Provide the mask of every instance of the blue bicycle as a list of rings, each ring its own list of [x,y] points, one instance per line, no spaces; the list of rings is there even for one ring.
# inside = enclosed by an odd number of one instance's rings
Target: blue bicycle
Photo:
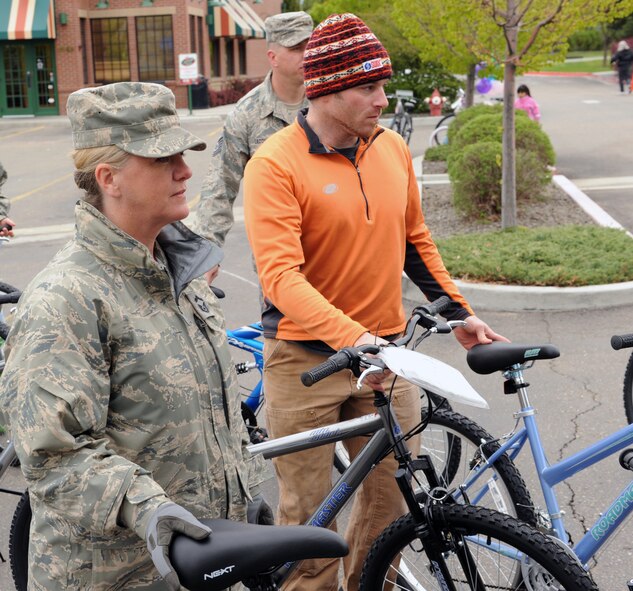
[[[572,548],[580,562],[587,568],[589,562],[633,512],[633,481],[627,484],[591,526],[585,525],[585,535],[572,546],[564,525],[563,516],[554,488],[558,484],[606,458],[620,452],[619,461],[623,469],[633,471],[633,425],[629,425],[585,448],[557,462],[551,463],[547,459],[536,420],[536,411],[529,401],[528,386],[523,373],[538,360],[553,359],[559,356],[559,350],[553,345],[526,345],[496,342],[489,345],[477,345],[468,352],[467,361],[470,368],[478,374],[485,375],[500,371],[505,379],[504,394],[517,394],[519,403],[519,412],[515,414],[517,424],[513,432],[499,439],[474,440],[456,424],[451,428],[455,441],[461,439],[461,451],[469,470],[449,483],[460,491],[457,496],[462,495],[474,504],[479,504],[495,492],[487,485],[492,469],[500,459],[509,457],[513,462],[528,441],[545,503],[546,511],[536,513],[541,527]],[[633,340],[623,345],[622,338],[616,336],[611,340],[615,349],[621,346],[633,346]],[[485,452],[490,445],[498,447],[492,454]],[[633,590],[633,580],[628,587]]]

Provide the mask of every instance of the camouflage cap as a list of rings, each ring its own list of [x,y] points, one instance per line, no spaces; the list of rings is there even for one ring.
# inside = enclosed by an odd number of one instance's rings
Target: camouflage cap
[[[70,94],[67,103],[67,111],[73,134],[73,145],[75,149],[81,149],[114,145],[126,152],[140,157],[162,157],[177,154],[187,149],[202,150],[206,149],[206,143],[181,127],[175,106],[175,98],[171,90],[161,84],[134,82],[121,82],[94,88],[85,88]]]
[[[314,25],[311,16],[305,12],[300,11],[277,14],[269,17],[264,21],[267,39],[269,43],[276,43],[285,47],[292,47],[297,45],[308,39],[312,32]]]

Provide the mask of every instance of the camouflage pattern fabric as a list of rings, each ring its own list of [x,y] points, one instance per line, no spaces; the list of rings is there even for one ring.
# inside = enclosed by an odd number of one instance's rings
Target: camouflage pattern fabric
[[[181,243],[190,238],[198,250],[212,246],[178,222],[166,227],[157,240],[157,261],[144,246],[127,235],[91,206],[81,201],[76,208],[76,235],[30,284],[21,299],[8,343],[8,361],[0,383],[0,406],[9,414],[17,453],[30,490],[33,515],[29,561],[30,590],[49,591],[76,589],[86,591],[166,589],[150,559],[143,536],[149,510],[168,499],[188,509],[195,517],[245,519],[248,490],[248,435],[241,416],[236,374],[231,361],[222,312],[204,279],[195,278],[207,269],[191,269],[191,255],[181,256]]]
[[[293,122],[299,109],[308,105],[307,100],[291,109],[277,98],[273,91],[270,71],[264,81],[241,99],[226,120],[223,133],[215,147],[207,174],[203,182],[200,201],[192,227],[199,234],[222,246],[234,222],[233,206],[236,200],[246,164],[261,144],[274,133]]]
[[[310,15],[302,11],[296,12],[288,12],[270,16],[264,21],[267,43],[274,43],[286,47],[292,47],[297,45],[310,38],[314,26],[312,18]]]
[[[0,221],[8,216],[10,208],[10,202],[8,198],[2,194],[2,187],[6,181],[8,176],[4,168],[0,162]]]
[[[67,100],[67,112],[73,133],[73,147],[77,149],[115,145],[128,153],[143,157],[163,157],[180,153],[187,149],[202,150],[206,149],[206,143],[181,127],[175,105],[175,99],[171,90],[160,84],[133,82],[121,82],[93,88],[85,88],[72,93]]]

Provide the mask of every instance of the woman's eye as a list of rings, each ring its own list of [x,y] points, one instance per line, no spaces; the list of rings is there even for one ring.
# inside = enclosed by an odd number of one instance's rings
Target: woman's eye
[[[158,163],[168,163],[170,159],[170,157],[159,157],[161,158],[157,158],[154,160]]]

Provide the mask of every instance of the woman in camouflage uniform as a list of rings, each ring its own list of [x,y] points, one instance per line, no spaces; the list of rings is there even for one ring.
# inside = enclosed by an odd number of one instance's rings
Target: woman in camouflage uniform
[[[19,459],[30,490],[33,514],[29,562],[29,588],[37,591],[180,589],[165,551],[174,530],[199,539],[214,534],[196,518],[245,519],[249,489],[245,431],[221,311],[201,275],[220,260],[219,250],[178,222],[189,214],[184,190],[191,173],[182,156],[185,149],[203,150],[206,144],[180,127],[171,91],[158,84],[120,83],[74,92],[68,99],[68,113],[73,131],[75,181],[87,194],[76,206],[76,235],[26,288],[8,344],[9,356],[3,378],[3,407],[9,414]]]

